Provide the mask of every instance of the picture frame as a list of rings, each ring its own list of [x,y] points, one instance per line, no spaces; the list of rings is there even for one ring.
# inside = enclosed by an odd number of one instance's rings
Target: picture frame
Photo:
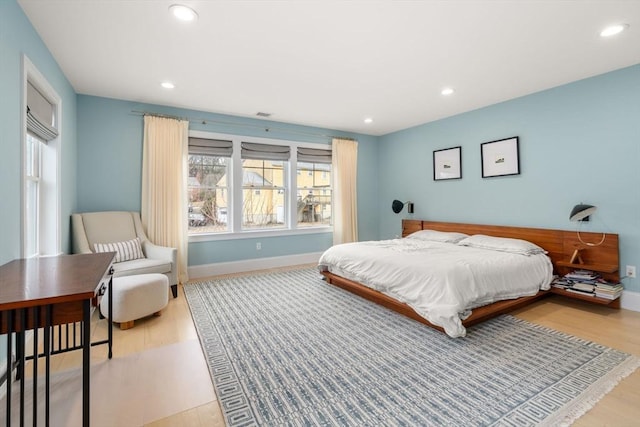
[[[482,178],[516,175],[520,174],[519,149],[519,137],[516,136],[508,138],[487,142],[481,144],[481,154]]]
[[[461,153],[462,147],[460,146],[433,151],[433,180],[435,181],[457,179],[462,179],[461,158]]]

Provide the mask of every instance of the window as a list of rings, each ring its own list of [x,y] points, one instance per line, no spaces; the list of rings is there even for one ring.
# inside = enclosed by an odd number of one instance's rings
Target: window
[[[318,149],[302,147],[297,148],[297,167],[299,172],[308,172],[299,174],[300,178],[297,183],[297,206],[298,212],[297,219],[299,227],[306,227],[328,225],[332,225],[332,193],[331,170],[331,149]]]
[[[331,164],[331,150],[320,144],[303,143],[192,131],[190,135],[189,158],[189,190],[190,236],[209,234],[205,241],[217,233],[233,234],[239,237],[253,235],[257,232],[278,234],[306,230],[313,233],[313,227],[330,227],[332,215]],[[226,154],[206,152],[200,147],[212,145],[212,141],[223,141],[228,145]],[[204,176],[210,176],[208,183],[202,180]]]
[[[259,144],[251,142],[241,142],[242,170],[242,229],[284,228],[287,221],[286,203],[286,189],[285,180],[290,157],[290,147],[285,145]]]
[[[22,251],[24,258],[42,255],[56,255],[61,253],[60,234],[60,164],[59,154],[60,146],[61,100],[45,79],[24,55],[23,60],[24,97],[25,105],[24,111],[23,170],[23,192]]]
[[[220,232],[229,230],[228,214],[228,190],[227,181],[230,159],[232,152],[232,141],[195,138],[189,138],[188,175],[188,193],[189,203],[188,208],[189,234]]]

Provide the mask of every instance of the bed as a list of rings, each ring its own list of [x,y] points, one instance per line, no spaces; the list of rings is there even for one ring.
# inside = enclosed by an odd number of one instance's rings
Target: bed
[[[365,242],[333,246],[323,254],[319,263],[320,270],[330,284],[336,285],[442,331],[453,337],[465,336],[468,326],[531,303],[547,294],[554,270],[569,258],[575,247],[575,232],[529,228],[479,225],[413,220],[403,220],[403,238],[377,242]],[[615,252],[617,257],[617,234],[615,241]]]

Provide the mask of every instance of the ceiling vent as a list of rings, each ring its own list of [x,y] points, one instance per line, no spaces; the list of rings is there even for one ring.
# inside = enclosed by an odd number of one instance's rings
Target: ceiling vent
[[[269,113],[263,112],[260,112],[256,113],[256,116],[266,118],[270,117],[273,114]]]

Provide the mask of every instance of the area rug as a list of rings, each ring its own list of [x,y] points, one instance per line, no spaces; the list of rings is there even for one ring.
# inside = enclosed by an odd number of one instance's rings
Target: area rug
[[[569,424],[590,408],[605,394],[640,365],[640,358],[506,315],[468,329],[467,337],[455,339],[326,283],[314,268],[259,274],[191,284],[184,288],[226,422],[230,426],[266,425],[355,426],[489,426],[556,425]]]

